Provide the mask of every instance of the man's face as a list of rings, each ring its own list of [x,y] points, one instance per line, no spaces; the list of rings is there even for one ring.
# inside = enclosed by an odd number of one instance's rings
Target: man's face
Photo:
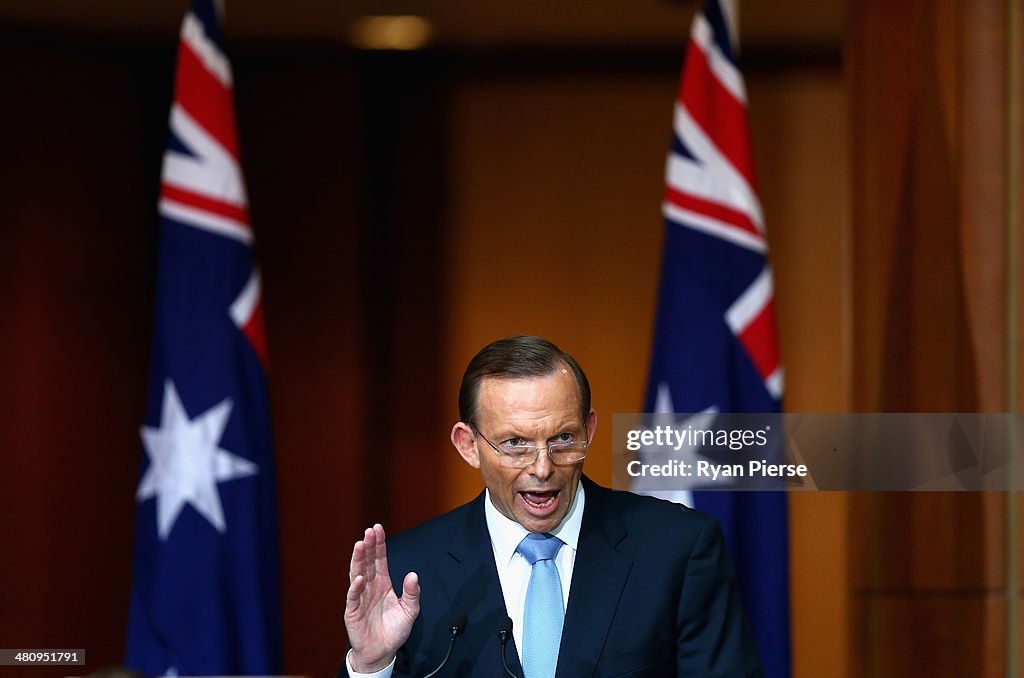
[[[514,439],[514,444],[543,446],[569,435],[578,440],[592,438],[597,417],[592,410],[585,425],[580,419],[578,386],[569,368],[560,367],[553,374],[543,377],[510,379],[486,378],[481,381],[478,394],[476,424],[480,433],[497,446]],[[461,422],[453,428],[452,439],[467,463],[480,470],[495,508],[531,532],[547,532],[555,528],[566,515],[574,499],[583,465],[583,461],[570,465],[554,465],[546,451],[541,451],[532,465],[524,468],[510,468],[501,464],[498,455],[481,436],[474,436],[468,425]]]

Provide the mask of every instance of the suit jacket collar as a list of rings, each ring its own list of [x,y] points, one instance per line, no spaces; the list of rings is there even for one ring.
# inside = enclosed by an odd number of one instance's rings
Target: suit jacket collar
[[[633,563],[633,559],[615,548],[627,534],[626,527],[609,505],[610,490],[597,485],[584,476],[586,502],[557,665],[556,676],[585,676],[593,674],[618,606],[621,593]]]
[[[498,629],[502,621],[508,617],[500,584],[484,513],[485,494],[481,494],[467,505],[463,520],[453,533],[447,549],[452,563],[441,571],[442,582],[451,604],[451,611],[467,614],[468,622],[459,654],[469,654],[470,667],[476,667],[476,675],[503,675]],[[510,668],[518,675],[523,675],[514,641],[510,634],[505,653]]]

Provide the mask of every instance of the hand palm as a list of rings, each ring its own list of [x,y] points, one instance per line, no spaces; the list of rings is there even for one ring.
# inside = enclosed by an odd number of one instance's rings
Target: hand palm
[[[360,670],[366,668],[376,671],[388,664],[409,636],[413,624],[419,612],[419,591],[418,576],[414,573],[406,574],[401,599],[394,591],[388,569],[384,530],[379,524],[365,531],[364,539],[355,544],[350,569],[350,585],[346,601],[345,624],[353,654],[353,668]]]
[[[386,572],[368,582],[363,594],[360,606],[354,611],[346,610],[346,621],[351,625],[349,629],[350,643],[357,648],[357,638],[353,638],[354,634],[358,636],[358,645],[369,646],[380,646],[396,649],[402,645],[408,636],[416,616],[394,592],[389,576]]]

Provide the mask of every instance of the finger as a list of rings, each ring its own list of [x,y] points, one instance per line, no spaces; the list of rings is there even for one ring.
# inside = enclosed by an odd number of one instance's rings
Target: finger
[[[376,574],[385,578],[389,578],[386,542],[386,537],[383,526],[378,523],[373,528],[377,543],[374,566]]]
[[[361,602],[361,595],[365,587],[365,578],[361,575],[354,578],[348,590],[346,600],[346,612],[353,612],[357,611]]]
[[[367,584],[371,586],[376,576],[376,560],[377,536],[374,528],[367,528],[364,533],[365,557],[362,572],[367,580]]]
[[[373,568],[374,546],[369,542],[368,537],[372,534],[372,530],[368,528],[364,532],[363,539],[355,543],[353,549],[353,557],[350,566],[350,580],[358,575],[368,576],[367,568]]]
[[[356,577],[362,574],[365,568],[365,545],[363,541],[358,541],[354,543],[350,567],[349,575],[350,579],[350,584],[354,581]]]

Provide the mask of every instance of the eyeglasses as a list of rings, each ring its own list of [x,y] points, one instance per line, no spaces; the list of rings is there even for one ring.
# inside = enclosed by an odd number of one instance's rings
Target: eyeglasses
[[[497,453],[500,465],[512,468],[524,468],[532,465],[537,459],[541,450],[546,450],[552,463],[559,465],[568,465],[577,463],[586,458],[589,441],[572,440],[552,442],[545,446],[521,445],[514,445],[504,442],[499,445],[495,445],[477,429],[475,424],[472,428],[475,435],[479,436]]]

